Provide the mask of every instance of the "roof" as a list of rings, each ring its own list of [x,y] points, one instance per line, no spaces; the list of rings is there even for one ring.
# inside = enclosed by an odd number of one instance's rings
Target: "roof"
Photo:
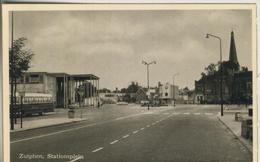
[[[65,73],[47,73],[49,74],[56,77],[60,77],[69,76],[69,74]]]
[[[82,80],[80,79],[85,80],[83,79],[88,80],[97,80],[100,78],[92,74],[73,74],[69,76],[72,77],[77,80]]]
[[[60,73],[56,72],[58,73],[43,72],[24,72],[27,74],[45,74],[50,75],[56,77],[63,77],[65,76],[74,78],[76,80],[97,80],[100,78],[98,77],[93,74],[72,74],[62,73],[62,72]]]

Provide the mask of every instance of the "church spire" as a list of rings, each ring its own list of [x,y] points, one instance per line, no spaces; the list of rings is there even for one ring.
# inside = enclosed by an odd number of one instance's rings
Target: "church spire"
[[[231,62],[231,63],[239,65],[237,57],[236,47],[235,44],[234,33],[232,30],[231,34],[230,49],[229,58],[229,62]]]

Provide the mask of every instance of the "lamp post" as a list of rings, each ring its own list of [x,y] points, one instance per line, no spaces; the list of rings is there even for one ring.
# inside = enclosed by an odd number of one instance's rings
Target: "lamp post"
[[[208,38],[212,37],[218,39],[220,43],[220,47],[219,45],[220,49],[220,98],[221,102],[220,100],[221,104],[221,116],[223,116],[223,91],[222,93],[223,89],[222,87],[223,85],[223,76],[222,61],[222,49],[221,38],[215,35],[207,33],[206,36],[206,38]]]
[[[172,95],[173,99],[173,104],[175,107],[175,77],[179,75],[179,73],[175,73],[174,75],[173,73],[173,87],[172,94],[173,96]]]
[[[150,92],[149,89],[149,66],[152,64],[156,64],[156,61],[149,62],[149,63],[145,61],[142,61],[142,64],[146,65],[147,69],[147,82],[148,94]],[[150,102],[148,104],[148,109],[149,111],[149,106]],[[149,95],[148,97],[148,102],[149,100]]]

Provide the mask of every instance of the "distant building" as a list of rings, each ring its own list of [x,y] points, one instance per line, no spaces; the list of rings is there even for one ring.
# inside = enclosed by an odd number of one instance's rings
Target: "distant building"
[[[231,35],[230,48],[229,57],[229,61],[223,61],[222,64],[223,74],[222,78],[223,78],[222,86],[223,102],[227,104],[248,103],[252,103],[252,71],[240,70],[240,66],[237,58],[237,54],[235,44],[234,33],[232,30]],[[221,74],[220,69],[214,73],[203,76],[197,81],[195,81],[195,103],[202,103],[217,104],[221,102],[220,95],[220,80]]]
[[[179,98],[179,91],[178,86],[173,86],[173,85],[169,83],[165,83],[167,84],[160,85],[159,90],[159,99],[161,103],[166,104],[171,104],[171,103]]]
[[[98,96],[99,82],[99,78],[92,74],[80,74],[72,75],[64,73],[58,73],[36,72],[25,72],[23,76],[17,80],[17,92],[23,91],[28,94],[28,93],[35,94],[47,94],[51,95],[54,103],[56,107],[66,107],[70,104],[79,103],[81,100],[81,104],[88,105],[97,105],[99,97]]]
[[[187,88],[183,88],[185,89],[180,89],[179,92],[179,97],[177,101],[176,102],[176,103],[183,104],[194,104],[194,100],[195,96],[194,90],[190,90]]]

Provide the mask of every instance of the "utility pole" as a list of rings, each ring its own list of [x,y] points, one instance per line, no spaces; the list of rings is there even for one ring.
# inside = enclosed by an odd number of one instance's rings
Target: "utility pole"
[[[156,61],[149,62],[149,63],[145,61],[142,61],[142,64],[146,65],[147,69],[147,88],[148,94],[150,92],[149,89],[150,88],[149,85],[149,66],[152,64],[156,64]],[[150,109],[149,106],[150,104],[149,95],[147,95],[148,97],[148,102],[149,100],[148,107],[148,111]]]

